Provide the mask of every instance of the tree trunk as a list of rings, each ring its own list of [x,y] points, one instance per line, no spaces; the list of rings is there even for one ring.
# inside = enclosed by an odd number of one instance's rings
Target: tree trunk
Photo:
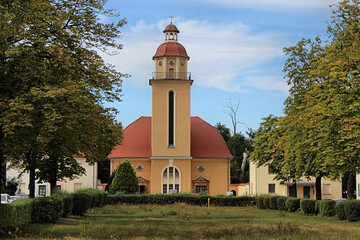
[[[315,186],[316,184],[315,188],[316,186],[316,200],[320,200],[322,199],[321,186],[321,179],[322,177],[320,176],[318,177],[316,177],[316,181]]]
[[[36,168],[36,160],[37,154],[32,151],[34,150],[30,149],[26,155],[26,160],[28,164],[29,178],[29,198],[35,198],[35,192]]]
[[[297,197],[297,185],[295,180],[293,180],[293,195],[296,199]]]
[[[57,182],[58,164],[58,158],[56,157],[50,157],[49,162],[50,165],[51,163],[51,173],[49,181],[50,185],[51,195],[56,191]]]
[[[2,168],[4,163],[5,163],[5,157],[2,149],[0,145],[0,195],[1,193],[2,185],[2,181],[4,177],[3,174]],[[4,134],[1,128],[0,131],[0,143],[2,143],[3,142]],[[1,205],[1,201],[0,203]],[[5,182],[4,183],[5,185]]]
[[[35,196],[35,171],[36,169],[34,165],[32,163],[29,167],[29,198],[34,198]]]
[[[350,200],[354,198],[354,185],[353,180],[354,182],[354,176],[352,172],[349,172],[348,176],[347,185],[347,199]]]

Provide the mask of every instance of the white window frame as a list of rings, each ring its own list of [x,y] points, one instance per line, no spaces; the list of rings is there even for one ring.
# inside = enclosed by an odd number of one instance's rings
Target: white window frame
[[[172,190],[174,190],[176,189],[176,185],[177,183],[179,187],[179,191],[177,192],[181,192],[181,173],[179,169],[177,167],[168,165],[170,166],[165,167],[161,172],[161,193],[164,193],[164,185],[166,185],[166,194],[170,193],[170,185],[173,185]],[[179,174],[178,184],[177,182],[176,184],[175,170],[177,170]],[[170,178],[169,173],[171,166],[173,169],[173,175],[171,179]],[[166,169],[167,171],[166,182],[163,176]]]

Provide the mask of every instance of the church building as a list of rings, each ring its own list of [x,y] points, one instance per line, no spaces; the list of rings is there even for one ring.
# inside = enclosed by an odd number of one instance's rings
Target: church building
[[[116,146],[109,156],[111,163],[110,171],[113,172],[122,161],[128,159],[136,172],[141,193],[164,194],[179,192],[190,192],[195,193],[206,192],[211,195],[226,194],[230,188],[230,161],[233,157],[229,151],[220,133],[212,126],[199,117],[190,117],[190,92],[193,81],[187,67],[190,58],[183,45],[178,42],[179,29],[171,23],[164,29],[165,41],[158,47],[153,59],[155,63],[155,70],[148,84],[152,87],[152,117],[141,117],[124,129],[123,134],[124,139],[121,145]]]

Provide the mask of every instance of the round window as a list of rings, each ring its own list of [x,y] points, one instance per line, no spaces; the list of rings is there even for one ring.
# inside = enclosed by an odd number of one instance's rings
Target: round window
[[[172,60],[168,63],[172,66],[174,65],[174,61]]]
[[[203,172],[205,169],[203,165],[199,165],[197,169],[199,173],[200,172]]]
[[[136,169],[138,172],[142,172],[143,170],[143,166],[142,165],[138,165],[136,168]]]
[[[159,61],[158,65],[159,63],[159,66],[162,66],[162,61]]]

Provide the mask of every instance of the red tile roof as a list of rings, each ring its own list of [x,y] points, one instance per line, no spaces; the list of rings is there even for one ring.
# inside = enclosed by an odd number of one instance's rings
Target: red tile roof
[[[151,117],[141,117],[135,121],[125,128],[123,132],[123,140],[121,145],[117,145],[108,157],[110,158],[117,157],[151,157]]]
[[[163,32],[165,33],[166,32],[175,32],[179,33],[179,31],[175,25],[173,24],[169,24],[165,29]]]
[[[233,158],[228,149],[220,133],[212,126],[200,118],[198,117],[191,117],[191,156],[194,158]],[[151,157],[151,117],[141,117],[125,128],[123,134],[124,138],[122,144],[115,147],[115,148],[109,156],[109,158],[122,158],[131,157],[146,158]]]
[[[171,56],[173,56],[178,57],[176,56],[185,57],[189,59],[191,58],[187,55],[186,48],[185,50],[184,46],[177,42],[165,42],[158,47],[156,53],[153,57],[153,59],[156,57]]]
[[[206,122],[202,119],[198,117],[191,117],[191,156],[194,158],[234,158],[229,151],[225,142],[220,133],[213,126]]]

